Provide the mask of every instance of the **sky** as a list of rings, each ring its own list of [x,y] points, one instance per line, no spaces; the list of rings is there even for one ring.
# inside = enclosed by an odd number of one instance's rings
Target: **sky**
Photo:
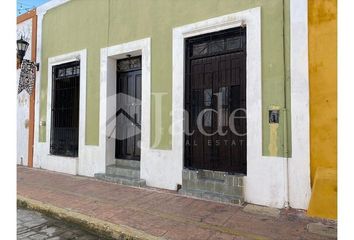
[[[20,15],[40,5],[49,1],[51,0],[16,0],[17,4],[17,15]]]

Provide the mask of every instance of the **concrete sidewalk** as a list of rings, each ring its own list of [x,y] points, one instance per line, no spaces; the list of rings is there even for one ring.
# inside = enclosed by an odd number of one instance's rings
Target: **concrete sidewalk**
[[[246,208],[237,206],[184,197],[179,195],[172,191],[167,191],[145,188],[137,188],[99,181],[91,178],[81,177],[22,167],[18,167],[17,186],[18,198],[22,204],[63,218],[69,219],[91,229],[96,229],[104,234],[122,239],[176,239],[184,240],[191,239],[195,240],[242,239],[334,239],[325,236],[327,232],[319,231],[322,235],[311,233],[307,230],[310,223],[310,229],[319,229],[324,224],[335,228],[335,222],[310,218],[306,217],[302,211],[290,210],[284,210],[280,211],[267,208],[258,208],[250,205]],[[333,232],[326,235],[333,235]]]

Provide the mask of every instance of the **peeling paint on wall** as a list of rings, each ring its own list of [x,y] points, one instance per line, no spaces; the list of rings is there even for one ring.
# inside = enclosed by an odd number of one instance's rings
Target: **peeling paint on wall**
[[[29,115],[29,110],[30,96],[27,91],[23,91],[17,95],[17,164],[22,164],[28,166],[28,145],[29,131],[28,127]],[[16,30],[17,39],[22,38],[30,43],[32,42],[32,18],[24,21],[18,24],[17,25],[17,32]],[[32,44],[29,44],[28,48],[24,57],[26,59],[31,59],[32,49]],[[17,69],[17,79],[16,86],[18,86],[19,82],[20,73],[20,69]]]
[[[274,123],[270,123],[272,124],[269,124],[270,130],[270,136],[268,149],[271,156],[277,156],[278,154],[277,140],[279,124]]]
[[[278,139],[278,135],[279,123],[269,123],[270,134],[269,137],[269,143],[268,148],[270,156],[278,156],[278,143],[277,145]],[[275,105],[269,107],[270,110],[280,110],[280,107]]]

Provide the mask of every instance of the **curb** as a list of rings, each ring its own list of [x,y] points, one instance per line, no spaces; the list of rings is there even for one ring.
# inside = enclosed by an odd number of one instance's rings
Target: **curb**
[[[157,237],[136,229],[123,225],[114,224],[106,221],[95,218],[79,213],[63,208],[61,208],[45,203],[18,195],[17,196],[17,206],[23,208],[32,210],[37,211],[49,216],[62,220],[66,222],[71,223],[78,225],[89,232],[93,233],[100,236],[110,239],[125,240],[165,240],[165,238]]]

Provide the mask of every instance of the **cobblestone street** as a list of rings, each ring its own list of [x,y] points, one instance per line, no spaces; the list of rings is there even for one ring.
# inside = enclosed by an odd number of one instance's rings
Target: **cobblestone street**
[[[60,221],[43,215],[43,214],[32,211],[21,209],[17,209],[17,239],[39,240],[44,239],[56,240],[57,239],[89,240],[98,239],[103,239],[96,236],[90,234],[80,229],[76,226],[69,225]]]

